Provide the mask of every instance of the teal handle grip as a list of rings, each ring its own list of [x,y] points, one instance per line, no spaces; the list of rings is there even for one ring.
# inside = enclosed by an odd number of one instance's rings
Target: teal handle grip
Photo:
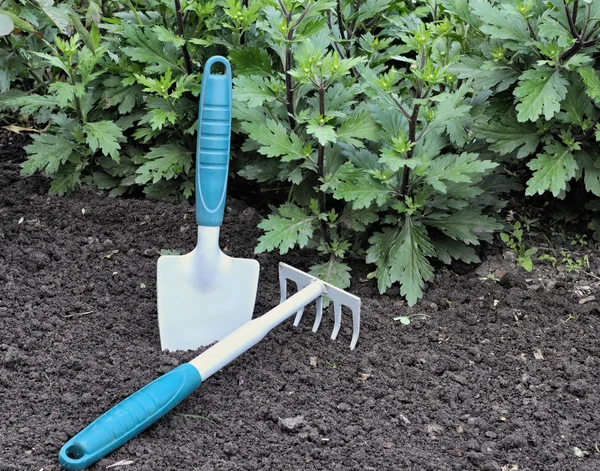
[[[198,225],[207,226],[218,226],[222,224],[225,205],[228,171],[229,166],[232,105],[232,80],[230,63],[222,56],[212,56],[205,65],[200,98],[198,125],[198,134],[196,156],[196,218]],[[210,69],[218,62],[225,67],[225,75],[212,74]]]
[[[118,404],[98,418],[66,443],[59,452],[59,462],[68,471],[84,469],[116,449],[137,435],[171,410],[196,389],[202,382],[200,374],[191,364],[185,363],[153,381]]]

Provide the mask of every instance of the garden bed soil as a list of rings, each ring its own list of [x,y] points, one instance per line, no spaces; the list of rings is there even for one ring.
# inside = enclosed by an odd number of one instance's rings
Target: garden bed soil
[[[492,255],[476,270],[457,273],[442,268],[418,305],[410,311],[397,295],[379,296],[374,282],[365,280],[369,268],[356,264],[351,291],[363,299],[361,335],[355,352],[349,349],[351,322],[346,316],[337,342],[329,339],[333,323],[328,313],[318,333],[312,333],[310,310],[298,329],[289,321],[278,327],[258,345],[212,377],[178,407],[146,431],[90,468],[98,471],[118,462],[117,470],[438,470],[600,470],[600,318],[595,281],[525,281],[516,268],[499,284],[484,275],[504,263],[500,255]],[[62,445],[89,422],[148,382],[195,356],[197,352],[164,353],[160,351],[155,292],[155,271],[160,249],[191,250],[195,243],[194,207],[133,199],[110,199],[102,192],[85,188],[66,198],[48,197],[49,180],[39,176],[21,179],[18,170],[23,139],[3,132],[0,136],[0,452],[0,470],[60,470],[56,457]],[[260,231],[256,227],[261,215],[241,202],[230,200],[222,232],[222,245],[232,256],[251,257]],[[277,265],[282,260],[304,270],[313,262],[309,252],[282,257],[274,253],[258,256],[262,269],[255,315],[266,312],[278,303]],[[407,327],[391,318],[408,313],[418,314]]]

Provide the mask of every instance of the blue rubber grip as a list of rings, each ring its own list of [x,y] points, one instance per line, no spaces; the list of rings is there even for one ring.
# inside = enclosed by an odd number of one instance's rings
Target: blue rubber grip
[[[196,368],[187,363],[176,368],[153,381],[118,404],[98,418],[66,443],[59,452],[59,463],[69,471],[84,469],[116,449],[144,430],[171,410],[196,389],[201,383],[202,379]]]
[[[207,226],[218,226],[222,225],[225,204],[230,152],[231,115],[232,97],[232,80],[230,63],[222,56],[213,56],[205,63],[200,99],[198,125],[198,135],[196,155],[196,218],[198,225]],[[223,64],[225,71],[225,75],[211,74],[211,68],[217,63]]]

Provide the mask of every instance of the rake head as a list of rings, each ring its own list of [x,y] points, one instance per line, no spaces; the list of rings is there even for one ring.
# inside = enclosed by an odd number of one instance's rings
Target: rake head
[[[347,307],[352,311],[353,331],[350,348],[354,349],[358,340],[360,328],[360,316],[361,302],[360,298],[315,277],[283,263],[279,263],[279,276],[281,295],[281,304],[287,299],[287,281],[289,280],[295,283],[299,292],[312,283],[317,283],[322,285],[322,294],[316,298],[316,316],[312,331],[316,332],[320,325],[322,319],[323,307],[323,299],[325,296],[331,299],[333,303],[334,317],[334,328],[331,337],[332,341],[336,339],[341,326],[342,314],[342,305]],[[303,306],[296,314],[294,322],[294,326],[298,326],[301,320],[304,310]]]

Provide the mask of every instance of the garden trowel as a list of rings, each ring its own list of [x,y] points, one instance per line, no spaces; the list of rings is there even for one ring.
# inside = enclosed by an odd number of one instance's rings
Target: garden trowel
[[[255,260],[230,257],[222,252],[219,246],[219,235],[224,213],[230,150],[232,83],[230,64],[224,57],[213,56],[205,64],[200,97],[196,159],[196,220],[198,225],[197,246],[193,251],[183,256],[173,255],[161,256],[158,261],[157,272],[157,291],[158,317],[162,350],[193,350],[220,340],[250,320],[253,314],[259,275],[259,263]],[[211,68],[219,63],[226,69],[224,74],[212,73]]]

